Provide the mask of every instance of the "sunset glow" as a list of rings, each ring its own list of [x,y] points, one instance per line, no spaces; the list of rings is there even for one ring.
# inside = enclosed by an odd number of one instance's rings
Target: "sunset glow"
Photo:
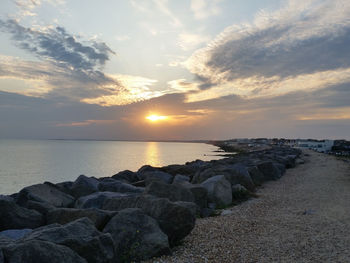
[[[146,119],[152,122],[155,122],[168,119],[168,117],[166,116],[152,115],[150,115],[146,117]]]

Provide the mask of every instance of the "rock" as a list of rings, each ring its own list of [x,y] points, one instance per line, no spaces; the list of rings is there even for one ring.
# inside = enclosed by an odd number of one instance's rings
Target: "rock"
[[[47,224],[54,224],[52,223],[65,224],[74,221],[80,218],[86,217],[90,219],[94,224],[97,229],[102,230],[106,224],[115,213],[110,211],[106,211],[94,208],[84,209],[62,208],[57,208],[59,209],[51,210],[47,215]]]
[[[88,177],[84,175],[80,175],[73,184],[71,188],[71,194],[76,198],[77,198],[91,194],[98,191],[98,188],[99,182],[96,178],[90,177]]]
[[[146,172],[142,173],[140,177],[145,181],[146,186],[151,183],[157,181],[159,181],[167,184],[171,184],[173,180],[173,176],[167,173],[160,171],[153,171],[151,172]]]
[[[22,207],[18,205],[13,201],[9,199],[0,199],[0,209],[1,213],[0,220],[0,231],[11,229],[36,228],[43,225],[44,221],[43,216],[39,212]]]
[[[190,177],[185,175],[178,174],[174,177],[173,181],[173,185],[175,183],[188,182],[190,181]]]
[[[209,208],[203,208],[202,210],[201,208],[200,216],[203,218],[209,217],[215,214],[215,209]]]
[[[248,171],[251,178],[255,186],[261,186],[266,179],[265,178],[262,172],[255,166],[250,166],[252,167],[248,167]]]
[[[124,170],[126,171],[122,171],[112,176],[113,179],[128,183],[133,183],[138,181],[141,179],[138,176],[138,174],[129,170]]]
[[[245,165],[238,163],[234,164],[223,164],[215,165],[204,170],[196,173],[191,182],[194,184],[199,184],[212,177],[219,175],[224,175],[227,180],[233,185],[238,183],[241,184],[251,191],[254,191],[255,186],[250,176],[247,168]]]
[[[219,214],[223,216],[230,215],[232,214],[232,211],[230,210],[222,210],[221,214]]]
[[[167,254],[170,254],[170,250],[167,235],[162,232],[156,220],[145,214],[141,209],[133,208],[129,208],[120,211],[111,219],[102,232],[111,234],[115,245],[115,252],[118,256],[117,262],[126,262],[146,260],[150,258]]]
[[[168,173],[174,176],[178,174],[184,175],[188,177],[193,176],[198,168],[193,165],[180,165],[174,164],[176,165],[170,165],[163,167],[160,168],[161,171]]]
[[[4,258],[6,263],[63,263],[86,263],[87,261],[81,257],[76,253],[72,250],[65,246],[54,244],[50,242],[41,241],[37,240],[33,240],[25,242],[14,243],[8,246],[2,248]]]
[[[4,256],[1,248],[0,251],[0,263],[4,263],[5,261]]]
[[[23,188],[19,193],[17,199],[17,203],[25,207],[28,201],[34,201],[48,204],[57,207],[67,207],[72,206],[75,200],[72,196],[58,190],[58,188],[53,185],[45,184],[38,184]]]
[[[160,169],[156,167],[153,167],[149,165],[145,165],[141,167],[137,172],[137,173],[139,176],[139,177],[143,174],[149,172],[153,172],[160,171]]]
[[[56,209],[56,207],[48,203],[44,202],[40,202],[29,200],[28,200],[25,205],[26,208],[35,210],[44,215],[45,215],[51,210]]]
[[[142,193],[144,190],[144,188],[136,187],[132,185],[119,181],[113,180],[114,181],[110,181],[106,182],[107,181],[100,182],[99,186],[99,190],[101,191],[105,191],[123,193]]]
[[[73,184],[73,182],[69,181],[64,181],[66,182],[57,183],[56,186],[59,190],[70,195],[71,195],[71,188]]]
[[[133,196],[110,199],[106,200],[103,206],[103,210],[119,211],[128,208],[140,208],[148,215],[156,219],[161,229],[168,237],[171,246],[177,243],[191,232],[195,224],[196,217],[192,210],[182,204],[178,204],[170,201],[164,198],[158,198],[148,195],[143,195],[141,196]]]
[[[183,186],[190,190],[194,197],[194,201],[199,208],[205,208],[207,207],[208,199],[208,192],[206,188],[198,184],[184,183],[181,185]]]
[[[106,200],[112,198],[117,198],[124,197],[132,195],[136,195],[134,194],[123,193],[107,192],[98,192],[82,197],[81,197],[77,200],[75,204],[75,208],[85,209],[88,208],[96,208],[100,209],[102,208],[105,201]]]
[[[151,183],[147,186],[145,190],[145,194],[148,194],[153,195],[157,197],[163,198],[167,198],[171,201],[179,201],[194,202],[194,197],[191,191],[182,186],[178,184],[164,184],[166,183],[156,181]]]
[[[245,199],[248,197],[249,197],[250,193],[245,187],[239,184],[238,184],[231,186],[232,190],[232,198],[236,200],[240,200]]]
[[[277,168],[275,164],[270,161],[264,161],[257,164],[257,167],[259,170],[264,176],[266,180],[275,180],[279,179],[282,175],[281,171]]]
[[[224,175],[218,175],[213,177],[212,177],[203,182],[201,185],[202,186],[206,188],[208,192],[208,200],[215,203],[216,205],[220,207],[224,207],[230,205],[232,202],[232,193],[231,186],[230,182],[226,180]]]
[[[240,184],[247,188],[247,189],[251,191],[255,191],[255,186],[250,175],[246,166],[242,164],[238,163],[228,167],[227,169],[223,170],[223,172],[227,172],[225,174],[225,178],[232,184],[230,185]]]
[[[108,263],[113,262],[115,256],[114,253],[114,244],[111,235],[99,232],[94,226],[93,222],[87,218],[82,218],[65,225],[58,225],[50,226],[47,228],[43,227],[34,231],[23,240],[27,241],[31,241],[37,240],[50,242],[68,247],[81,256],[79,257],[85,258],[87,262],[94,263]]]
[[[11,230],[7,230],[0,232],[0,238],[3,237],[5,237],[13,240],[17,240],[22,238],[26,235],[32,232],[34,230],[30,229],[9,229]]]

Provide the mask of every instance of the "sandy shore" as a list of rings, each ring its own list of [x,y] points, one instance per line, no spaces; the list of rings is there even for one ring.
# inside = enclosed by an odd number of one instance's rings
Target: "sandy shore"
[[[257,193],[259,197],[243,203],[230,209],[232,213],[228,215],[197,220],[196,226],[192,233],[185,239],[183,244],[175,249],[172,256],[159,258],[148,262],[306,262],[350,262],[350,164],[338,160],[334,157],[307,151],[310,156],[303,156],[307,163],[288,170],[284,177],[277,181],[266,183]]]

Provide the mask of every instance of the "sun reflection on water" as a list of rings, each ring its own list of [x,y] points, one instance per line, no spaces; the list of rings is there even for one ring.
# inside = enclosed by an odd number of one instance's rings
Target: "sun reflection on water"
[[[149,142],[147,143],[146,154],[146,163],[152,166],[161,166],[160,153],[159,146],[157,142]]]

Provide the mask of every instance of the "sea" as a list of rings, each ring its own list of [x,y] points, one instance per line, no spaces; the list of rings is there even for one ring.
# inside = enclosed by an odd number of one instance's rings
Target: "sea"
[[[198,159],[205,160],[222,159],[215,151],[219,149],[212,145],[201,143],[175,142],[145,142],[123,141],[95,141],[73,140],[0,140],[0,194],[11,194],[17,192],[27,186],[48,181],[54,183],[66,181],[74,181],[79,175],[83,174],[87,176],[102,177],[111,176],[120,171],[126,170],[137,171],[142,165],[162,166],[173,164],[181,164]]]

